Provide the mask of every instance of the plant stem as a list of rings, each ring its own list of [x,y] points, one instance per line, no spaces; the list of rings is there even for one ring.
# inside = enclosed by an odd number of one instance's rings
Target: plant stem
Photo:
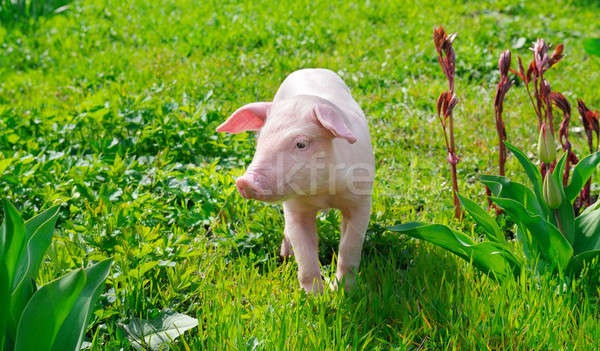
[[[502,117],[498,110],[496,112],[496,124],[498,137],[499,159],[498,158],[499,166],[499,174],[504,177],[505,173],[505,164],[507,156],[506,146],[503,144],[506,139],[506,133],[505,128],[503,124]]]
[[[559,210],[557,209],[552,209],[554,216],[557,223],[558,228],[562,235],[566,238],[566,236],[560,219]],[[551,175],[546,175],[549,176],[553,176]]]
[[[455,218],[462,219],[462,213],[458,196],[458,187],[456,167],[457,161],[458,161],[455,154],[454,127],[453,129],[453,114],[451,113],[448,117],[449,126],[450,142],[450,146],[449,153],[451,156],[451,160],[449,160],[451,165],[451,172],[452,180],[453,194],[455,209]]]
[[[541,113],[538,109],[538,107],[533,100],[529,86],[529,82],[525,82],[525,84],[529,99],[535,112],[536,112],[538,119],[538,132],[540,128],[541,129],[542,124]]]
[[[459,219],[462,219],[462,213],[459,199],[457,195],[458,191],[457,174],[456,169],[456,165],[455,163],[451,163],[452,181],[453,190],[453,194],[455,209],[455,217]]]
[[[591,180],[592,182],[591,176],[586,183],[581,193],[580,199],[581,201],[581,208],[583,208],[583,206],[587,206],[586,207],[591,205]]]

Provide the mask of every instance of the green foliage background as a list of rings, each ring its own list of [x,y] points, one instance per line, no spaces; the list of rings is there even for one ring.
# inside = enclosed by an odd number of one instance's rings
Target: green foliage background
[[[591,274],[562,290],[548,277],[535,284],[526,276],[501,286],[440,249],[383,231],[382,227],[414,220],[450,224],[476,236],[472,222],[453,223],[448,167],[433,103],[446,84],[437,62],[432,41],[433,26],[443,24],[449,32],[457,31],[457,91],[460,101],[456,111],[460,187],[465,195],[484,204],[484,192],[473,176],[477,173],[496,173],[496,139],[492,109],[499,53],[507,47],[530,62],[529,44],[539,36],[554,44],[564,43],[566,58],[546,76],[555,90],[563,92],[573,106],[578,96],[594,109],[600,107],[600,59],[584,54],[582,39],[600,35],[599,8],[595,1],[408,1],[351,3],[344,1],[188,1],[166,2],[89,0],[72,2],[66,12],[28,23],[0,26],[0,195],[16,204],[27,218],[53,204],[64,203],[56,234],[38,281],[47,282],[73,268],[114,255],[111,275],[87,338],[93,350],[131,348],[120,326],[135,317],[151,319],[166,307],[198,318],[200,325],[178,341],[173,348],[212,349],[467,349],[471,348],[586,349],[598,345],[598,275]],[[360,287],[351,295],[329,292],[318,298],[303,295],[297,284],[295,262],[279,262],[277,256],[284,220],[279,206],[243,200],[234,189],[233,177],[241,174],[253,153],[253,135],[216,135],[214,128],[242,103],[271,99],[286,74],[303,67],[327,67],[342,75],[369,118],[378,165],[372,218],[363,256]],[[509,142],[532,153],[537,120],[519,83],[506,95],[505,114]],[[333,210],[318,216],[321,261],[328,276],[338,239],[339,215]],[[570,136],[580,157],[586,151],[582,129],[573,129]],[[508,175],[522,181],[516,160],[509,156]],[[581,127],[579,117],[574,113],[572,127]]]

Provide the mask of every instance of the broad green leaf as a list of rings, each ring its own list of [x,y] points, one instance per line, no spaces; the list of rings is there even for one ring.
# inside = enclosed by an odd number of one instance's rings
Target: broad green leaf
[[[540,203],[544,202],[541,189],[542,185],[542,180],[541,175],[538,169],[529,159],[524,153],[514,146],[507,142],[505,142],[506,147],[510,150],[517,159],[525,171],[533,187],[535,195]]]
[[[32,297],[25,307],[19,321],[17,331],[15,343],[15,351],[50,351],[57,334],[76,301],[78,296],[86,284],[86,278],[85,273],[82,269],[78,269],[70,273],[41,287]]]
[[[575,255],[587,251],[596,250],[600,250],[600,202],[596,202],[598,203],[588,208],[577,217],[576,222],[576,234],[574,248]]]
[[[12,237],[10,238],[7,236],[8,234],[6,230],[6,219],[5,217],[0,227],[0,264],[5,264],[5,259],[6,249]],[[4,210],[5,204],[4,200],[2,203],[3,211],[3,213],[6,214],[7,210]],[[6,217],[6,215],[3,216]]]
[[[10,298],[9,279],[5,259],[5,252],[8,239],[6,231],[6,220],[5,218],[0,226],[0,306],[9,306]],[[0,351],[4,350],[5,345],[6,331],[8,326],[9,314],[9,308],[0,308]],[[4,208],[4,202],[2,204]]]
[[[600,163],[600,152],[596,152],[596,153],[589,155],[583,159],[574,167],[570,183],[567,187],[565,191],[568,201],[572,203],[579,194],[585,185],[585,184],[592,175],[595,169]]]
[[[42,225],[48,221],[48,220],[57,215],[60,209],[60,205],[56,205],[40,213],[29,219],[25,222],[26,232],[27,237],[31,237],[38,229]]]
[[[521,244],[523,252],[527,260],[531,262],[535,260],[537,256],[533,249],[533,240],[530,234],[526,228],[522,224],[518,223],[516,230],[516,236],[519,243]]]
[[[469,199],[457,194],[462,205],[480,226],[482,226],[488,239],[497,242],[505,242],[504,234],[497,224],[495,220],[483,209],[474,202]]]
[[[597,209],[600,209],[600,201],[596,201],[596,202],[590,205],[589,207],[585,208],[581,214],[585,214],[584,213],[593,211]]]
[[[134,318],[127,324],[122,327],[129,335],[133,345],[136,349],[141,350],[149,349],[154,350],[158,350],[162,349],[176,338],[184,333],[185,331],[198,326],[198,320],[189,316],[171,311],[167,310],[162,312],[159,317],[151,321]]]
[[[37,271],[46,251],[52,240],[52,235],[58,216],[58,207],[54,207],[33,218],[25,224],[26,232],[26,244],[23,252],[21,255],[13,283],[10,306],[10,316],[8,328],[9,334],[13,339],[15,338],[17,325],[20,316],[27,302],[31,297],[35,290],[34,281],[37,275]]]
[[[555,211],[551,211],[550,220],[563,234],[572,246],[575,240],[575,214],[571,202],[567,199],[563,185],[563,175],[565,166],[566,152],[556,166],[553,174],[548,174],[545,176],[553,176],[561,191],[562,195],[562,201],[559,207]],[[555,217],[558,216],[558,219]]]
[[[18,263],[25,244],[25,226],[21,216],[15,207],[6,200],[3,200],[4,215],[3,230],[5,238],[4,242],[3,259],[7,271],[9,288],[12,286]]]
[[[520,267],[520,263],[509,250],[506,246],[497,243],[489,242],[478,243],[474,242],[472,238],[460,232],[454,231],[443,225],[437,224],[407,223],[388,228],[388,230],[399,232],[409,235],[415,238],[425,240],[443,248],[470,262],[485,273],[491,273],[499,278],[503,278],[519,272]]]
[[[109,272],[112,260],[107,259],[85,269],[87,279],[85,286],[79,295],[70,313],[63,323],[58,333],[56,340],[51,350],[59,351],[66,350],[79,350],[81,346],[86,329],[94,310],[94,305],[98,297],[101,292]]]
[[[8,281],[8,275],[4,263],[0,260],[0,306],[9,306],[9,301],[10,295]],[[9,308],[0,308],[0,350],[4,350],[5,341],[6,335],[6,331],[8,326],[9,314]]]
[[[7,331],[10,338],[14,340],[16,336],[17,327],[19,319],[23,310],[25,306],[32,296],[35,291],[35,285],[33,280],[29,278],[25,278],[21,283],[18,288],[13,291],[10,295],[10,304],[8,310],[9,313],[8,318],[8,324]]]
[[[583,40],[583,46],[585,50],[588,54],[591,54],[596,56],[600,56],[600,38],[588,38]]]
[[[494,196],[512,199],[521,203],[526,207],[528,211],[534,214],[537,214],[545,218],[547,215],[548,209],[545,203],[540,203],[533,192],[524,185],[513,181],[506,177],[489,175],[480,175],[479,180],[489,188]]]
[[[563,155],[555,166],[553,174],[557,177],[556,179],[561,181],[557,184],[563,184],[562,179],[563,174],[564,176],[564,172],[566,165],[567,152],[564,152]]]
[[[567,240],[555,226],[548,222],[538,215],[532,215],[518,202],[511,199],[491,197],[491,200],[501,207],[510,218],[515,222],[520,223],[530,231],[533,244],[537,248],[540,255],[563,273],[573,253],[573,249]]]
[[[479,180],[489,188],[495,197],[499,197],[508,198],[524,204],[527,209],[530,213],[537,214],[543,217],[546,217],[547,208],[539,203],[534,193],[528,188],[522,184],[516,182],[512,182],[509,178],[501,176],[485,175],[480,175]],[[517,228],[516,235],[518,240],[523,247],[523,251],[527,259],[531,260],[536,258],[532,243],[533,241],[527,229],[521,223],[517,223]]]
[[[58,205],[42,213],[43,216],[37,216],[33,218],[25,224],[26,230],[26,245],[20,259],[15,276],[15,280],[13,284],[13,290],[26,278],[35,279],[41,262],[45,253],[51,242],[53,233],[58,217]]]

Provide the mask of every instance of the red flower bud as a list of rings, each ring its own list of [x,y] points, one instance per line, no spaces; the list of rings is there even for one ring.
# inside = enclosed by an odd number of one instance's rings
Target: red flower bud
[[[501,76],[507,76],[511,63],[511,54],[510,50],[507,50],[501,53],[499,60],[499,69]]]

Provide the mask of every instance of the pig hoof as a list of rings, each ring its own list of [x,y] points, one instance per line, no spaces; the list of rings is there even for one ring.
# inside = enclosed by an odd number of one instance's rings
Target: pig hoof
[[[294,255],[293,251],[290,249],[286,249],[288,250],[281,250],[279,255],[281,259],[285,259],[293,257]]]
[[[356,279],[354,275],[353,274],[349,274],[342,277],[338,277],[334,280],[332,289],[337,290],[342,286],[343,286],[345,292],[348,292],[352,290],[356,285]]]
[[[282,241],[280,252],[280,256],[282,259],[287,258],[294,256],[293,250],[289,242],[285,237]]]
[[[324,285],[322,280],[320,276],[316,278],[306,279],[302,279],[301,278],[300,283],[302,287],[307,293],[311,293],[315,295],[321,295],[323,292]]]

